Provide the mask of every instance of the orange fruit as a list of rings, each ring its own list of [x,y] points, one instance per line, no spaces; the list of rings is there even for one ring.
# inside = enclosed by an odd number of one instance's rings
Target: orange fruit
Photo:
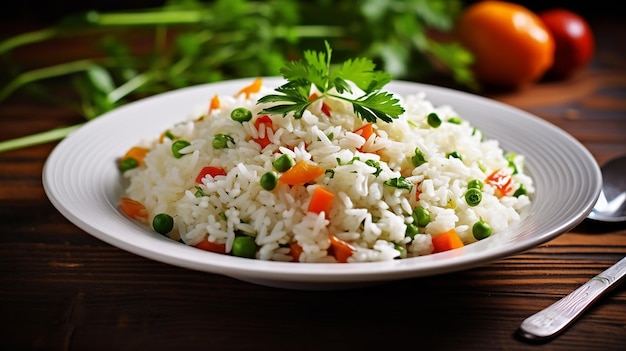
[[[474,55],[473,71],[477,80],[484,85],[508,88],[519,88],[539,80],[552,65],[554,58],[555,45],[553,37],[539,16],[524,6],[504,1],[485,0],[469,5],[460,16],[456,25],[456,33],[461,44]]]

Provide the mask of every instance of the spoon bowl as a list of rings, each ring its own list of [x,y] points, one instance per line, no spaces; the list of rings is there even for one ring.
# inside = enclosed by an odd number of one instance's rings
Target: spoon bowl
[[[587,218],[598,221],[607,222],[621,222],[626,221],[626,155],[622,155],[614,158],[605,163],[601,168],[603,181],[602,190],[598,199],[594,207]]]

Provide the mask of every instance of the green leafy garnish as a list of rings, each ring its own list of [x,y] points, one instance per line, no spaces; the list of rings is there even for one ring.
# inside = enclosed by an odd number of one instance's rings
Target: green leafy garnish
[[[413,184],[404,177],[400,176],[401,177],[389,179],[385,181],[384,180],[384,185],[400,189],[406,189],[410,191],[412,190],[413,186]]]
[[[399,100],[390,93],[381,91],[382,87],[391,81],[391,75],[383,71],[375,70],[375,63],[367,58],[359,58],[347,60],[337,69],[332,69],[331,64],[332,49],[326,41],[326,52],[318,52],[309,50],[304,52],[304,61],[293,61],[287,64],[281,69],[281,73],[288,82],[275,89],[281,94],[270,94],[260,98],[257,103],[279,103],[261,110],[261,113],[281,114],[285,116],[291,112],[296,119],[301,118],[305,110],[314,102],[325,97],[330,97],[350,102],[356,115],[369,122],[375,122],[380,119],[386,122],[391,122],[404,112],[404,108],[399,104]],[[346,92],[351,94],[355,93],[350,82],[364,93],[356,98],[344,95]],[[312,87],[320,93],[314,98],[310,99]]]

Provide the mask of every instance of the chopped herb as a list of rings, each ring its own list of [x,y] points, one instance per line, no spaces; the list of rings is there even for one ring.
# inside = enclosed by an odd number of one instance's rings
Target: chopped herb
[[[462,160],[462,158],[458,153],[457,151],[452,151],[454,152],[451,152],[447,154],[447,158],[456,158],[460,160]]]
[[[514,197],[518,197],[522,195],[526,195],[527,193],[527,192],[526,188],[524,184],[520,184],[519,188],[515,191],[513,195]]]
[[[417,167],[427,162],[423,153],[419,148],[416,148],[415,151],[415,155],[411,157],[411,161],[414,167]]]
[[[519,172],[517,166],[517,165],[515,162],[516,154],[512,153],[507,153],[505,156],[505,158],[508,162],[508,166],[513,169],[512,174],[518,174]]]
[[[402,177],[394,178],[385,181],[384,184],[388,186],[393,187],[400,189],[406,189],[410,191],[412,189],[413,185],[412,183],[407,180],[405,179],[407,178],[400,176]]]
[[[373,174],[375,175],[373,176],[378,176],[382,171],[382,167],[381,169],[380,164],[378,161],[372,160],[370,159],[365,162],[366,165],[376,168],[376,170]]]
[[[450,117],[447,121],[450,123],[460,125],[462,122],[462,120],[458,117]]]
[[[205,196],[205,194],[203,190],[200,186],[196,186],[196,192],[194,194],[195,197],[198,198]]]

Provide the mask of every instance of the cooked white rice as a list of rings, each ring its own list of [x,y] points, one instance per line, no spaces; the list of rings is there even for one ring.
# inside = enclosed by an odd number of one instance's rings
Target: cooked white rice
[[[274,91],[264,86],[259,93],[249,96],[220,95],[220,108],[207,115],[208,105],[199,106],[188,119],[169,128],[169,134],[192,143],[180,152],[187,154],[180,158],[173,157],[170,138],[155,138],[141,145],[151,148],[144,160],[145,165],[125,172],[129,184],[124,195],[143,204],[149,211],[148,221],[161,212],[173,217],[175,225],[169,237],[193,246],[203,240],[224,244],[230,253],[235,236],[241,233],[254,237],[258,248],[255,258],[265,260],[292,261],[289,244],[295,242],[302,248],[299,262],[336,262],[335,256],[329,254],[329,233],[351,244],[355,251],[347,262],[378,261],[432,254],[433,250],[432,238],[453,228],[466,245],[476,241],[472,233],[472,225],[480,219],[490,224],[494,236],[519,220],[523,208],[529,205],[534,189],[532,179],[524,173],[524,156],[516,155],[514,159],[518,172],[512,175],[513,190],[523,184],[528,194],[516,196],[509,194],[499,198],[489,184],[485,182],[480,205],[470,207],[464,198],[468,182],[474,179],[485,180],[494,170],[513,170],[497,140],[483,140],[483,135],[448,106],[434,106],[423,93],[398,97],[406,112],[391,123],[375,122],[375,136],[367,140],[352,132],[366,123],[354,115],[351,106],[335,100],[326,99],[325,103],[331,108],[331,117],[321,112],[322,104],[319,100],[298,120],[290,116],[272,115],[273,130],[255,129],[254,121],[265,106],[257,105],[257,97]],[[261,188],[260,177],[266,172],[275,171],[271,163],[283,154],[290,154],[296,161],[305,160],[333,172],[327,172],[309,184],[289,186],[280,182],[272,192]],[[323,186],[335,195],[329,214],[306,211],[312,192],[316,186]],[[413,223],[412,209],[421,206],[430,213],[430,222],[412,239],[405,234],[407,224]],[[200,185],[194,180],[202,168],[211,165],[226,169],[226,176],[205,177]],[[249,122],[239,123],[230,118],[231,111],[239,107],[249,108],[255,117]],[[230,135],[234,141],[228,148],[214,149],[211,142],[216,134]],[[402,176],[414,185],[411,190],[394,188],[383,183]],[[421,149],[427,162],[415,168],[410,162],[416,148]],[[432,112],[436,112],[443,122],[437,129],[429,126],[425,117]],[[267,132],[272,143],[263,149],[253,139]],[[376,168],[366,165],[367,160],[379,161],[380,173],[375,177]],[[447,156],[456,151],[462,159]],[[198,186],[203,195],[197,197]],[[461,122],[452,123],[451,117]]]

